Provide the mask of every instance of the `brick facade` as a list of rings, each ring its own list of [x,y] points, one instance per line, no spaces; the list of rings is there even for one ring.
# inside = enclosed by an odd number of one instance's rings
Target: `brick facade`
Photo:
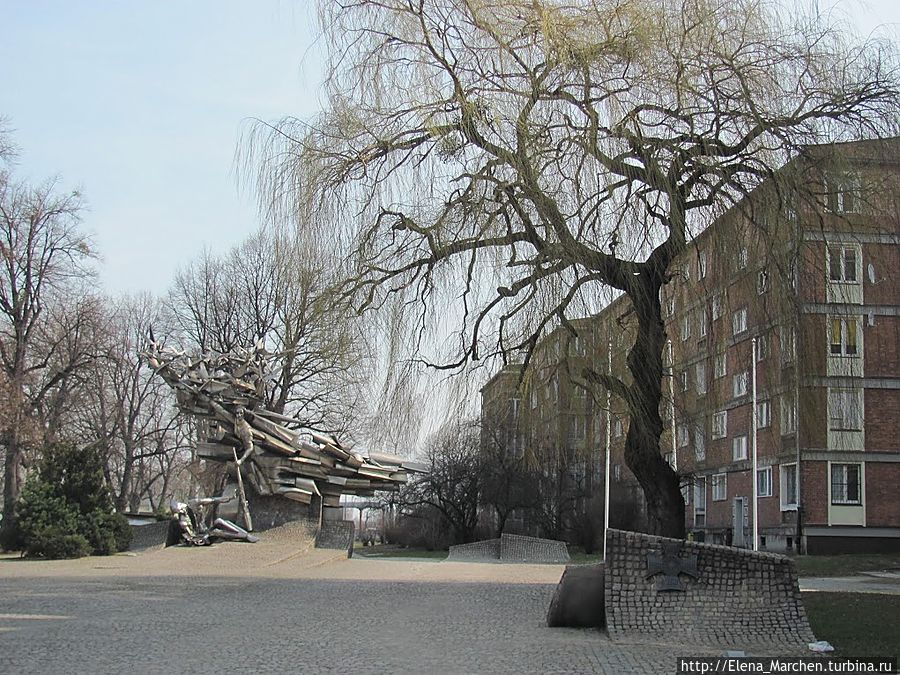
[[[852,550],[865,539],[873,549],[900,546],[900,493],[891,489],[900,479],[900,299],[900,164],[897,160],[900,138],[881,142],[858,142],[813,148],[796,163],[810,185],[822,186],[774,206],[765,197],[765,186],[707,227],[671,266],[672,281],[663,288],[661,300],[671,352],[673,405],[668,381],[663,383],[665,429],[660,448],[681,475],[686,502],[686,526],[699,538],[720,543],[752,544],[752,345],[755,338],[760,352],[756,364],[757,399],[758,521],[761,548],[796,551],[799,542],[814,541],[830,550]],[[635,482],[622,457],[628,421],[624,405],[613,397],[607,414],[604,391],[577,399],[579,362],[587,359],[595,369],[628,378],[624,362],[636,329],[627,298],[618,297],[597,314],[575,322],[578,338],[559,328],[542,342],[527,374],[511,366],[490,381],[482,392],[483,412],[497,407],[499,401],[519,398],[520,453],[535,448],[541,435],[581,451],[596,494],[602,494],[607,423],[610,428],[611,497],[635,493]],[[853,198],[840,203],[854,205],[847,212],[834,208],[834,176],[853,176]]]

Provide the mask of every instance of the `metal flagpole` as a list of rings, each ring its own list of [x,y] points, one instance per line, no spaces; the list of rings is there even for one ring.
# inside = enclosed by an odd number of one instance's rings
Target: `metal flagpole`
[[[603,560],[606,561],[607,545],[607,536],[609,525],[610,495],[610,454],[611,442],[610,438],[611,434],[611,396],[609,387],[607,385],[606,392],[606,424],[605,447],[605,479],[604,502],[604,519],[603,542]],[[607,374],[611,377],[611,340],[608,340],[608,363]]]
[[[675,371],[674,368],[674,353],[672,341],[668,340],[668,346],[670,365],[670,379],[669,383],[670,405],[671,433],[672,457],[673,457],[672,468],[677,472],[678,466],[675,409],[674,384]]]
[[[751,342],[752,346],[752,395],[751,428],[752,458],[752,485],[753,551],[759,551],[758,505],[758,472],[757,439],[758,414],[757,405],[757,338],[754,337]]]

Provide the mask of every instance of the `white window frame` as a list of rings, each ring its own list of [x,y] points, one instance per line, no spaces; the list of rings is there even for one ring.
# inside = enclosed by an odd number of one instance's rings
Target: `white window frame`
[[[857,285],[862,283],[862,257],[861,246],[856,243],[846,243],[828,242],[826,246],[826,278],[830,284],[844,284]],[[848,265],[848,252],[853,252],[853,265]],[[838,263],[835,269],[835,262]]]
[[[712,501],[727,501],[727,474],[725,473],[712,474],[711,488],[712,496]]]
[[[757,336],[757,354],[756,359],[758,363],[767,358],[769,354],[769,333],[762,333]]]
[[[747,266],[749,258],[748,248],[744,246],[740,248],[738,255],[738,269],[745,269]]]
[[[861,505],[863,501],[863,463],[830,463],[830,492],[832,505]],[[851,490],[852,484],[850,473],[850,468],[855,469],[856,476],[855,481],[856,495],[854,499]],[[841,477],[842,472],[845,476]]]
[[[682,318],[680,335],[681,333],[681,340],[684,341],[688,340],[691,336],[691,316],[689,312],[686,312]]]
[[[793,393],[786,393],[781,395],[780,400],[780,430],[782,435],[788,435],[796,432],[796,410]]]
[[[864,422],[863,415],[863,390],[859,388],[828,388],[828,429],[836,431],[862,431]]]
[[[688,425],[684,424],[680,424],[676,426],[677,441],[678,447],[686,447],[689,443],[689,429]]]
[[[687,392],[689,389],[689,373],[687,369],[685,369],[679,372],[681,392]]]
[[[861,358],[861,341],[862,322],[859,316],[830,315],[828,319],[828,357],[843,358]]]
[[[797,509],[797,488],[798,484],[797,465],[796,463],[781,464],[779,468],[780,488],[780,506],[782,511],[789,511]]]
[[[726,351],[720,351],[715,354],[714,359],[714,378],[719,379],[725,377],[727,374],[727,355]]]
[[[749,371],[744,371],[733,375],[733,397],[736,398],[747,395],[749,390]]]
[[[699,424],[694,427],[694,449],[695,461],[700,462],[705,461],[706,456],[705,447],[705,429]]]
[[[724,293],[719,292],[713,294],[711,302],[711,316],[713,321],[717,320],[724,314]]]
[[[613,424],[613,433],[614,437],[618,438],[622,437],[623,433],[623,424],[621,419],[615,418]]]
[[[743,434],[732,438],[732,461],[742,461],[748,459],[748,439],[747,435]]]
[[[727,410],[716,411],[712,416],[711,435],[711,439],[720,439],[727,436]]]
[[[748,316],[746,307],[742,307],[735,311],[732,316],[732,325],[733,335],[738,335],[747,331],[748,326],[748,322],[747,318]]]
[[[708,331],[707,326],[707,316],[705,307],[701,307],[698,312],[698,337],[702,338],[706,336]]]
[[[757,401],[757,428],[768,428],[771,424],[771,400],[767,399],[761,399]]]
[[[708,270],[708,259],[706,251],[700,251],[698,254],[698,278],[702,279],[706,278]]]
[[[780,330],[780,343],[781,361],[784,363],[793,362],[796,354],[796,332],[794,326],[782,326]]]
[[[769,271],[764,267],[757,272],[757,291],[758,295],[762,295],[768,292],[770,284],[769,281]]]
[[[862,187],[860,173],[851,171],[836,171],[826,173],[825,180],[825,209],[833,213],[860,213]]]
[[[773,496],[772,474],[772,467],[765,467],[757,470],[757,497],[769,497]]]
[[[700,361],[695,364],[695,374],[696,386],[698,395],[705,395],[707,392],[706,365],[706,361]]]
[[[705,525],[705,516],[707,509],[707,480],[705,476],[696,476],[694,480],[694,504],[695,526]]]

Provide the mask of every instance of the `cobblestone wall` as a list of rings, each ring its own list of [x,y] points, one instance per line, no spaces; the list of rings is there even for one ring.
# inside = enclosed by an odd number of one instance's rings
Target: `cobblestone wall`
[[[500,539],[491,539],[472,543],[450,546],[448,560],[459,561],[490,560],[499,560],[500,556]]]
[[[315,544],[316,548],[327,549],[343,550],[347,551],[348,557],[352,557],[355,527],[353,521],[323,521],[317,534]]]
[[[466,544],[451,546],[447,560],[461,561],[498,560],[504,562],[537,563],[564,563],[570,560],[565,542],[518,535],[512,535],[502,534],[500,538]]]
[[[500,545],[500,559],[507,562],[538,563],[568,563],[570,559],[565,542],[518,535],[512,535],[502,534]]]
[[[793,562],[785,556],[694,542],[688,542],[611,529],[608,534],[605,588],[608,632],[612,638],[625,641],[646,640],[690,644],[720,645],[738,649],[762,645],[805,649],[807,643],[814,640],[802,603]],[[686,590],[657,590],[662,574],[648,578],[648,554],[660,555],[664,543],[683,544],[677,560],[687,563],[696,554],[696,579],[683,573],[676,575]]]

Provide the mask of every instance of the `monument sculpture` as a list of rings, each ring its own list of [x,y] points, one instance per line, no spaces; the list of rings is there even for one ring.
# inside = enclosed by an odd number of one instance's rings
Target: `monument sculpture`
[[[226,353],[192,355],[163,345],[152,338],[143,355],[150,367],[174,390],[178,409],[201,420],[201,439],[197,445],[197,458],[230,464],[234,471],[246,530],[253,528],[244,482],[259,495],[279,497],[310,505],[317,521],[340,519],[339,501],[342,494],[370,496],[377,490],[396,490],[405,482],[409,471],[423,471],[423,466],[399,456],[372,452],[364,453],[344,445],[333,436],[304,428],[292,417],[266,409],[267,385],[279,374],[275,357],[260,344]]]

